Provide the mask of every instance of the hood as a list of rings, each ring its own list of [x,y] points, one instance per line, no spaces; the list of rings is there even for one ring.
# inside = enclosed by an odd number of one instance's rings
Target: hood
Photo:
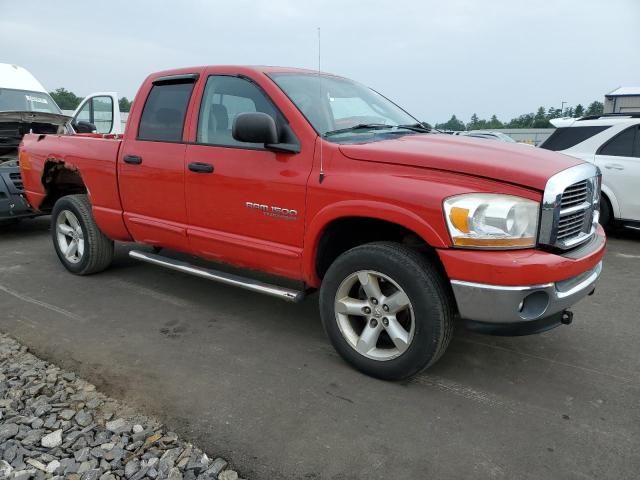
[[[71,117],[62,114],[39,112],[15,111],[0,111],[0,122],[5,123],[11,122],[14,123],[45,123],[60,126],[64,125],[71,120]]]
[[[493,179],[540,190],[544,190],[549,177],[572,166],[583,163],[581,160],[546,150],[516,144],[442,134],[427,134],[423,135],[408,135],[393,139],[363,144],[340,145],[340,150],[345,156],[357,160],[411,166],[448,171]]]

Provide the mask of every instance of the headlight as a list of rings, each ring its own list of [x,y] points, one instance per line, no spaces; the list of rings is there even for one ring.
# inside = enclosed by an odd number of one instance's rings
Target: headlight
[[[536,241],[539,212],[539,203],[528,199],[514,196],[495,194],[472,193],[447,198],[444,203],[445,217],[454,246],[462,247],[496,249],[507,248],[527,248],[536,246]]]

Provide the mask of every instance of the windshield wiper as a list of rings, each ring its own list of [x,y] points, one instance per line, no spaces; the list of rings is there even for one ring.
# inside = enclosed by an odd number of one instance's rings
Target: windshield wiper
[[[395,125],[390,125],[378,123],[361,123],[351,127],[333,130],[327,132],[322,136],[326,137],[338,134],[350,132],[362,129],[372,130],[387,129],[395,128]]]
[[[428,133],[432,131],[434,131],[434,129],[426,127],[426,126],[420,123],[416,123],[414,124],[396,125],[395,128],[405,129],[417,132],[424,133]]]

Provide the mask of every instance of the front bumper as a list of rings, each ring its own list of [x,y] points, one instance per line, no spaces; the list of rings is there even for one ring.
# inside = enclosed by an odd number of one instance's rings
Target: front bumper
[[[535,321],[553,317],[567,309],[594,291],[602,270],[601,260],[595,267],[583,273],[566,280],[538,285],[514,286],[502,286],[455,280],[451,281],[460,316],[464,319],[495,324],[508,324]]]

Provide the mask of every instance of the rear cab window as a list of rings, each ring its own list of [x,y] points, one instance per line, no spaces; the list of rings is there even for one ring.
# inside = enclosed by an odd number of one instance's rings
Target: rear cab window
[[[188,105],[195,82],[195,78],[189,79],[154,83],[143,108],[138,131],[138,140],[160,141],[167,142],[182,142],[183,129]]]
[[[540,148],[542,148],[554,151],[563,151],[576,145],[611,127],[609,126],[580,126],[578,127],[565,127],[557,128],[547,140],[540,145]]]

